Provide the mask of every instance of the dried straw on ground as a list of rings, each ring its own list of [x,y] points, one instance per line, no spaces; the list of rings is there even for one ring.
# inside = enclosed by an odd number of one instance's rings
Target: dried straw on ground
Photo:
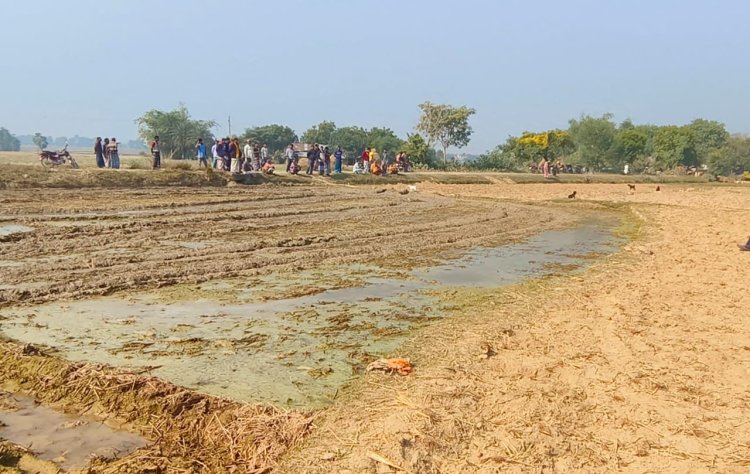
[[[306,413],[282,410],[268,406],[243,404],[200,394],[174,385],[157,378],[113,369],[101,365],[69,363],[40,353],[32,348],[19,346],[10,342],[2,342],[0,346],[0,382],[16,383],[19,389],[45,402],[78,413],[84,412],[112,419],[139,432],[151,441],[149,445],[120,460],[96,459],[90,472],[268,472],[288,448],[296,444],[310,428],[312,416]]]

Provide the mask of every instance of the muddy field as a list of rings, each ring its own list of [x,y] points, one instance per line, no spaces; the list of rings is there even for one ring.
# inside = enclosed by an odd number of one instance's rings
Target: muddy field
[[[417,184],[417,191],[404,194],[405,184],[352,185],[347,184],[120,188],[5,190],[0,193],[0,330],[8,338],[0,352],[0,434],[5,413],[26,409],[41,417],[23,397],[31,396],[68,416],[107,420],[115,435],[133,433],[146,444],[118,454],[100,455],[88,465],[95,472],[473,472],[551,472],[667,469],[739,472],[747,459],[739,452],[750,437],[736,420],[747,414],[746,398],[724,379],[748,363],[724,345],[714,345],[708,335],[747,325],[737,311],[747,303],[721,271],[741,271],[732,239],[746,221],[750,190],[741,186],[667,185],[659,193],[646,184],[631,192],[623,185],[578,184],[578,199],[568,201],[569,185],[513,185],[489,175],[490,185]],[[74,466],[72,461],[25,450],[19,428],[0,445],[0,464],[22,473]],[[698,330],[709,374],[699,375],[685,335],[636,329],[657,325],[661,313],[669,314],[676,332],[685,323]],[[362,372],[374,358],[394,355],[412,357],[416,372],[404,378]],[[700,252],[681,255],[674,239],[691,242]],[[720,370],[713,360],[731,361],[736,370]],[[714,440],[715,432],[734,433]]]

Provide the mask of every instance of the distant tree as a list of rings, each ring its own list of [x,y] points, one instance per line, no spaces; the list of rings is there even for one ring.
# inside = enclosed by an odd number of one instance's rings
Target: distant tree
[[[246,129],[241,136],[243,141],[250,140],[256,143],[268,145],[269,149],[272,153],[278,151],[283,151],[288,145],[297,141],[297,134],[289,127],[276,124],[270,124]]]
[[[431,149],[428,144],[420,134],[416,133],[407,135],[407,139],[402,148],[409,158],[410,161],[414,164],[430,165],[430,155]]]
[[[135,151],[146,151],[148,148],[144,141],[140,140],[128,140],[125,146],[127,149]]]
[[[335,123],[330,121],[324,121],[319,124],[312,127],[302,134],[301,141],[305,143],[314,143],[328,145],[332,145],[332,141],[336,128]]]
[[[336,129],[332,135],[329,144],[335,147],[340,146],[347,157],[349,163],[352,163],[361,153],[365,147],[369,146],[368,137],[368,131],[363,128],[355,126],[349,126]]]
[[[639,160],[642,160],[653,152],[653,138],[657,127],[646,125],[635,126],[631,125],[625,128],[621,125],[616,134],[611,151],[613,156],[612,161],[619,166],[626,164],[632,165]]]
[[[616,126],[611,120],[612,114],[606,114],[601,117],[593,117],[586,115],[582,116],[577,120],[572,118],[569,122],[569,133],[576,150],[575,154],[579,162],[594,169],[599,169],[611,163],[611,151],[616,135]]]
[[[506,171],[518,171],[524,167],[525,161],[521,161],[514,152],[517,148],[516,137],[509,137],[508,141],[503,145],[499,145],[494,149],[482,155],[476,160],[470,163],[470,168],[483,170]]]
[[[395,156],[395,153],[399,152],[404,143],[390,128],[382,128],[374,127],[368,131],[367,138],[369,146],[375,148],[382,154],[383,151],[387,151],[391,157]]]
[[[697,163],[702,164],[707,162],[711,153],[723,147],[727,142],[729,138],[729,133],[727,132],[723,123],[701,119],[697,119],[686,126],[691,136],[692,143]]]
[[[430,145],[434,142],[440,143],[442,147],[444,164],[447,164],[447,149],[451,146],[462,148],[468,144],[473,131],[468,122],[471,115],[475,114],[475,109],[463,106],[459,107],[443,104],[433,104],[429,102],[425,102],[419,105],[422,112],[416,128],[426,136]]]
[[[687,126],[664,126],[658,128],[654,136],[654,152],[657,166],[662,169],[671,169],[682,164],[688,166],[698,164],[691,131]]]
[[[750,137],[742,135],[733,135],[728,138],[722,147],[711,151],[707,163],[710,171],[716,175],[738,175],[745,171],[750,171]]]
[[[5,128],[0,128],[0,151],[20,151],[20,140],[14,136]]]
[[[216,126],[216,122],[209,120],[192,120],[186,106],[182,105],[173,110],[168,112],[157,110],[150,110],[134,121],[138,125],[139,137],[145,142],[149,142],[155,135],[159,135],[162,155],[167,158],[185,159],[194,157],[196,139],[201,138],[206,140],[213,136],[210,129]]]
[[[48,145],[48,141],[46,137],[41,134],[42,133],[36,132],[38,133],[35,133],[32,140],[33,140],[34,145],[36,145],[40,150],[44,150]]]

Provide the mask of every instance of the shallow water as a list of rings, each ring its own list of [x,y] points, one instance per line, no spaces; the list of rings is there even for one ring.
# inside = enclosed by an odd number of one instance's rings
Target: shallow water
[[[91,418],[70,416],[35,403],[32,398],[13,394],[11,398],[18,410],[0,411],[0,437],[21,446],[27,447],[40,459],[54,462],[63,469],[68,470],[85,468],[91,455],[118,457],[126,455],[138,448],[145,446],[147,442],[144,438],[128,432],[118,431]]]
[[[0,237],[6,237],[14,234],[31,232],[35,229],[25,226],[16,224],[5,224],[0,226]]]
[[[587,264],[593,256],[615,252],[621,243],[611,232],[620,223],[615,219],[594,219],[572,229],[545,232],[519,243],[490,248],[477,248],[433,267],[420,269],[398,278],[374,267],[359,266],[280,276],[275,280],[221,281],[205,283],[188,294],[187,300],[165,301],[160,293],[144,293],[128,299],[111,297],[0,311],[3,333],[20,341],[53,346],[69,359],[106,363],[118,366],[152,366],[152,374],[204,392],[240,400],[269,402],[296,407],[316,407],[330,403],[340,389],[373,358],[385,356],[395,350],[413,330],[447,314],[440,299],[431,295],[432,291],[455,287],[497,287]],[[355,281],[356,287],[333,288],[306,296],[258,302],[259,297],[318,282],[321,286],[341,284],[320,277],[337,273]],[[229,294],[228,303],[218,302],[213,293]]]

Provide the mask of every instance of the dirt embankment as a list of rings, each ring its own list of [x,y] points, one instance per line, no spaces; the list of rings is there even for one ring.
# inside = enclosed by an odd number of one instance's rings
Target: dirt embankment
[[[310,413],[282,410],[268,406],[245,404],[199,394],[153,377],[91,364],[72,364],[43,354],[31,346],[22,347],[8,342],[0,342],[0,379],[6,388],[31,394],[38,400],[77,413],[90,413],[140,433],[150,441],[149,445],[119,460],[95,459],[89,472],[104,473],[149,472],[268,472],[276,463],[285,450],[299,441],[308,431],[313,418]],[[8,445],[0,445],[0,472],[4,464],[23,468],[22,461],[34,465],[30,452]],[[1,462],[6,457],[7,463]]]
[[[736,246],[750,234],[750,189],[739,187],[699,187],[673,186],[629,192],[625,186],[590,185],[578,191],[583,198],[627,204],[642,221],[639,238],[618,255],[599,262],[583,276],[563,276],[497,291],[466,291],[447,296],[460,308],[455,316],[426,329],[403,348],[400,355],[411,356],[418,369],[409,377],[372,376],[315,424],[315,431],[302,448],[291,455],[277,472],[410,472],[429,473],[462,472],[746,472],[750,466],[750,395],[746,384],[750,370],[750,326],[747,281],[750,253],[739,252]],[[534,201],[560,198],[567,190],[560,187],[532,186],[433,188],[437,192]]]
[[[212,279],[251,276],[279,271],[295,271],[324,265],[383,261],[398,266],[447,249],[462,248],[521,237],[572,220],[571,214],[522,205],[486,200],[465,200],[422,193],[400,194],[396,188],[348,187],[242,187],[218,189],[69,190],[5,191],[0,198],[0,225],[13,223],[33,230],[7,235],[0,240],[0,262],[3,266],[0,306],[107,294],[121,290],[147,289],[185,282],[198,283]]]

